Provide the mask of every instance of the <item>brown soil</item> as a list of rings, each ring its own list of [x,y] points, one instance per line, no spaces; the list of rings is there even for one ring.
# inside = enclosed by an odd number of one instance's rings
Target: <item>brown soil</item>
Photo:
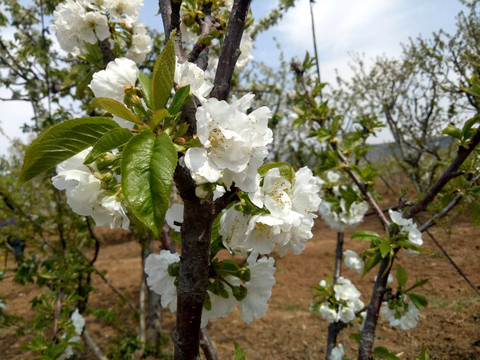
[[[245,349],[248,359],[324,359],[327,330],[327,322],[307,311],[314,293],[311,288],[332,271],[336,235],[320,219],[316,225],[314,238],[308,242],[306,250],[299,256],[290,255],[277,259],[276,281],[268,313],[248,326],[241,321],[239,310],[210,326],[210,334],[221,359],[233,359],[233,340],[237,342]],[[409,332],[391,328],[382,316],[377,328],[376,346],[385,346],[402,359],[414,359],[414,355],[418,355],[424,346],[428,347],[432,359],[480,359],[480,299],[439,252],[434,243],[425,235],[424,240],[425,247],[433,251],[435,255],[407,256],[401,252],[398,260],[408,271],[410,282],[417,278],[430,278],[430,282],[418,291],[428,297],[430,305],[421,312],[419,325]],[[104,244],[96,265],[99,269],[108,270],[108,278],[120,291],[127,295],[132,303],[136,305],[141,271],[140,264],[140,248],[134,241]],[[475,285],[480,283],[480,229],[474,229],[468,217],[461,217],[450,238],[438,228],[431,231]],[[24,316],[31,316],[30,301],[39,291],[35,286],[21,286],[11,283],[11,276],[1,283],[0,295],[7,296],[8,311]],[[0,334],[0,359],[33,359],[33,355],[18,350],[23,340],[8,330]],[[91,297],[91,306],[117,307],[118,297],[96,276],[93,283],[97,290]],[[114,335],[113,329],[101,321],[89,316],[87,323],[90,330],[101,346],[106,350]],[[368,274],[364,280],[355,272],[345,268],[344,274],[353,281],[362,292],[362,301],[367,302],[372,289],[374,273]],[[342,332],[338,340],[345,345],[346,355],[355,358],[357,345],[348,335],[358,330],[356,327]],[[350,240],[351,231],[346,233],[345,248],[360,251],[367,245],[363,242]],[[361,228],[381,232],[380,223],[371,215]],[[171,333],[174,326],[174,315],[165,314],[164,321],[165,333]],[[93,359],[92,355],[83,354],[80,358]],[[125,315],[125,320],[133,324],[130,316]]]

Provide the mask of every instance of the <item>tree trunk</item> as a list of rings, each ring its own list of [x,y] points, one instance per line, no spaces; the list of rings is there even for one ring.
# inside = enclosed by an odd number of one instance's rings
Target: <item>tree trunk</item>
[[[184,219],[181,232],[182,238],[182,245],[179,280],[177,290],[177,312],[176,331],[174,337],[175,347],[174,360],[195,360],[199,355],[199,343],[201,318],[203,306],[208,284],[211,230],[214,218],[211,201],[201,201],[197,198],[184,199],[185,204]]]

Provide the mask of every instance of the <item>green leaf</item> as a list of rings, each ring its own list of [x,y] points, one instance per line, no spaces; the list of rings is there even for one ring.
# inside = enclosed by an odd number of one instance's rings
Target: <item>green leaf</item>
[[[244,351],[240,346],[239,344],[234,341],[235,351],[235,360],[247,360],[247,358]]]
[[[168,109],[169,114],[174,114],[178,113],[185,102],[186,99],[190,97],[190,85],[189,85],[182,87],[176,91],[171,103]]]
[[[391,245],[387,238],[379,245],[379,249],[381,253],[382,258],[384,258],[389,254],[391,250]]]
[[[408,294],[408,296],[410,299],[419,310],[421,307],[425,307],[428,306],[428,300],[424,296],[417,294]]]
[[[156,60],[154,67],[151,91],[153,111],[154,110],[165,108],[167,102],[170,96],[174,80],[175,68],[176,64],[174,43],[175,33],[172,32],[169,40]]]
[[[105,110],[114,115],[137,124],[141,124],[141,122],[137,115],[133,114],[125,105],[113,99],[105,97],[95,97],[89,106],[89,109],[94,108],[100,108]]]
[[[265,176],[268,171],[272,169],[277,168],[279,169],[280,176],[289,182],[293,186],[295,182],[295,171],[293,168],[289,163],[285,162],[278,162],[274,163],[266,164],[258,169],[258,173],[263,177]]]
[[[416,245],[404,240],[400,240],[396,243],[403,248],[412,250],[424,253],[433,254],[432,252],[428,250]]]
[[[163,225],[164,217],[168,207],[173,176],[177,161],[177,154],[171,140],[166,134],[162,133],[156,137],[154,133],[149,131],[145,131],[132,138],[123,151],[121,168],[122,176],[122,187],[123,193],[135,216],[158,236]]]
[[[382,260],[382,257],[380,252],[375,252],[372,256],[368,258],[369,259],[365,262],[365,266],[363,271],[363,275],[365,275],[370,270],[378,263]]]
[[[115,121],[109,118],[101,117],[88,117],[69,120],[51,127],[41,134],[27,148],[21,173],[17,183],[17,187],[28,181],[41,173],[50,169],[96,143],[105,133],[120,126]]]
[[[397,265],[396,274],[397,281],[398,283],[401,287],[405,287],[407,283],[408,279],[408,276],[405,270],[401,265]]]
[[[152,89],[152,84],[151,86],[152,81],[150,77],[141,71],[139,73],[139,81],[143,91],[144,97],[145,102],[148,108],[152,109],[151,93]]]
[[[421,352],[420,356],[415,356],[415,360],[430,360],[430,358],[429,351],[427,347],[424,347]]]
[[[130,130],[123,128],[116,128],[111,130],[104,134],[102,138],[97,141],[90,152],[85,159],[84,164],[89,164],[95,161],[99,157],[103,154],[112,150],[117,149],[122,146],[129,142],[129,141],[133,136]]]
[[[448,135],[457,139],[461,140],[462,136],[462,134],[461,130],[450,124],[442,132],[442,134]]]
[[[152,116],[152,120],[150,124],[151,128],[154,129],[165,119],[165,118],[173,116],[165,109],[162,109],[155,111]]]
[[[358,231],[352,234],[351,239],[357,239],[367,241],[380,241],[381,239],[380,235],[375,232],[371,231],[365,231]]]
[[[373,352],[375,356],[376,356],[381,359],[388,360],[399,360],[399,358],[388,350],[387,348],[383,347],[376,347]]]
[[[412,286],[405,290],[405,292],[408,292],[418,287],[420,287],[427,283],[430,280],[428,279],[423,279],[421,280],[417,280]]]
[[[468,139],[473,135],[472,131],[472,127],[477,123],[480,122],[480,116],[474,116],[474,117],[466,121],[462,129],[463,139]]]

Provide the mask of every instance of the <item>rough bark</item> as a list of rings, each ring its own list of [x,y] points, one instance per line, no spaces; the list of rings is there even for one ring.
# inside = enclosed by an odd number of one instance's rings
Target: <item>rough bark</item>
[[[211,93],[211,97],[215,97],[219,100],[226,100],[229,94],[231,81],[235,67],[236,62],[240,54],[239,47],[244,30],[248,12],[252,0],[235,0],[234,4],[231,11],[224,44],[220,54],[217,70],[214,82],[214,87]]]
[[[179,282],[177,288],[177,314],[176,331],[174,336],[175,348],[174,360],[195,360],[199,354],[200,325],[203,305],[208,284],[211,229],[214,218],[212,214],[212,203],[207,201],[202,204],[198,198],[193,199],[185,199],[184,221],[181,231],[182,240]]]

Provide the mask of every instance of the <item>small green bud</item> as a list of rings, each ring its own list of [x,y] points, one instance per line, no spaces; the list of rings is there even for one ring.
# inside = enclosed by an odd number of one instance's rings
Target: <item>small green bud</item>
[[[236,286],[232,288],[232,289],[234,297],[239,301],[243,300],[247,295],[248,291],[248,289],[242,286]]]
[[[177,277],[179,274],[180,268],[180,264],[178,263],[173,263],[168,266],[168,274],[173,277]]]
[[[250,269],[247,267],[248,268],[243,268],[241,269],[240,278],[243,282],[247,282],[250,281],[251,277]]]

